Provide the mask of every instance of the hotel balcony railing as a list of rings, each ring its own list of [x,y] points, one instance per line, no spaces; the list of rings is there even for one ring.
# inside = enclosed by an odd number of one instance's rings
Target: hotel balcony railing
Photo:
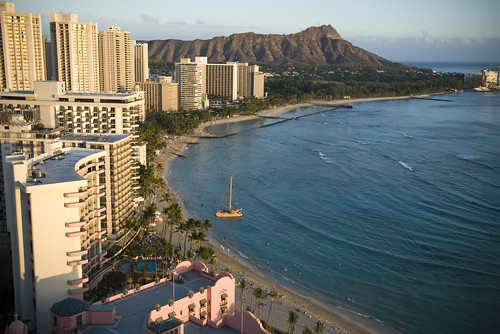
[[[105,234],[106,232],[107,231],[103,229],[103,230],[96,232],[90,235],[82,244],[82,246],[91,248],[89,247],[91,246],[97,242],[103,242],[102,239],[95,239],[97,236],[101,236]],[[94,240],[95,238],[94,242],[90,243],[92,240],[93,238]]]
[[[72,280],[68,280],[68,284],[71,285],[77,285],[81,284],[86,283],[90,280],[89,279],[85,273],[82,278]]]
[[[104,165],[104,162],[96,162],[86,165],[77,171],[78,175],[79,174],[86,171],[88,168],[92,167],[96,167]]]
[[[88,252],[89,251],[85,248],[79,251],[66,252],[67,256],[72,257],[79,256],[83,256],[87,254]]]
[[[87,259],[80,259],[82,260],[71,261],[67,261],[67,265],[72,267],[75,266],[83,265],[88,263],[90,261]]]
[[[66,203],[63,205],[67,208],[72,208],[85,206],[89,201],[95,198],[99,198],[105,196],[105,192],[101,192],[103,193],[94,194],[90,196],[84,200],[81,200],[77,202],[70,203]]]
[[[87,232],[86,230],[79,230],[81,231],[70,232],[66,232],[66,236],[69,237],[79,237],[84,236],[88,233]]]
[[[89,287],[88,286],[84,286],[84,287],[76,289],[70,289],[68,290],[69,294],[74,295],[83,293],[89,291]]]
[[[98,243],[103,243],[107,241],[107,239],[105,236],[104,238],[98,239],[96,239],[89,244],[88,246],[89,248]]]
[[[83,216],[83,220],[87,221],[91,215],[98,214],[103,212],[107,210],[106,209],[105,207],[102,207],[98,209],[95,209],[91,211],[84,217]]]
[[[94,186],[89,188],[85,191],[78,192],[72,193],[65,193],[64,196],[66,198],[76,198],[74,197],[82,198],[88,195],[90,192],[99,190],[105,188],[105,184],[102,185],[96,186]]]

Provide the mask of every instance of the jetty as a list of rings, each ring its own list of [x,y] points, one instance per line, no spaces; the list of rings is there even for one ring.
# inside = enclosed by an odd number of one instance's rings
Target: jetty
[[[413,99],[428,100],[440,101],[447,102],[454,102],[451,100],[447,99],[443,99],[427,97],[422,97],[412,96],[409,98]]]
[[[302,115],[288,118],[280,116],[263,116],[261,115],[256,117],[264,119],[273,119],[278,121],[272,123],[266,124],[256,127],[257,128],[263,128],[272,126],[293,120],[297,120],[306,117],[327,112],[344,108],[348,109],[353,107],[349,104],[341,104],[339,105],[334,105],[330,108],[325,110],[318,111]],[[188,136],[203,139],[218,139],[225,138],[237,135],[239,133],[231,133],[223,135],[212,135],[208,134],[200,135],[194,135],[192,134]],[[242,132],[249,131],[256,128],[250,128],[240,131]]]
[[[301,119],[302,118],[331,111],[337,110],[343,108],[352,108],[352,105],[337,105],[332,108],[330,108],[326,110],[318,111],[298,116],[294,117],[287,118],[283,117],[261,116],[257,117],[264,118],[275,119],[279,119],[279,121],[272,123],[259,126],[258,128],[263,128],[283,123],[288,121]]]

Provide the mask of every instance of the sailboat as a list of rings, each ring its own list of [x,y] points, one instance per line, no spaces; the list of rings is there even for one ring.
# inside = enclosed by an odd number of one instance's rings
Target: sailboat
[[[233,208],[231,207],[232,195],[232,181],[233,177],[231,175],[230,182],[230,191],[229,202],[229,206],[228,210],[223,210],[225,209],[220,210],[216,210],[216,217],[221,218],[230,218],[241,217],[242,215],[241,208]],[[221,201],[222,203],[222,198]]]

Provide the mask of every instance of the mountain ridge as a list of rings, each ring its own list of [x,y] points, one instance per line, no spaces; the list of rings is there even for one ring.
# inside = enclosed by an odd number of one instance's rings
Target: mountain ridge
[[[197,56],[207,56],[210,63],[223,63],[229,61],[245,62],[262,65],[269,64],[297,65],[304,64],[320,66],[325,65],[340,65],[352,67],[398,67],[402,65],[390,61],[354,45],[343,39],[337,31],[330,25],[323,25],[318,27],[314,26],[297,33],[289,34],[258,34],[251,32],[233,34],[229,36],[218,36],[208,40],[197,39],[192,41],[184,41],[176,39],[146,41],[149,48],[149,57],[159,57],[168,62],[176,62],[183,58],[193,58]]]

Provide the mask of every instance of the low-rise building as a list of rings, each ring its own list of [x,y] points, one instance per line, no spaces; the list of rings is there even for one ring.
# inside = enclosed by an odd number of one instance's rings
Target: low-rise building
[[[143,92],[144,90],[145,106],[146,111],[154,111],[177,112],[179,109],[179,84],[172,82],[172,77],[158,77],[155,79],[149,80],[142,82],[137,83]]]
[[[51,309],[52,332],[57,333],[65,333],[69,329],[76,327],[90,334],[101,332],[107,325],[94,326],[98,318],[103,323],[110,321],[109,328],[118,333],[183,334],[185,326],[208,326],[215,329],[227,327],[240,332],[242,324],[241,319],[243,315],[243,333],[263,334],[267,333],[260,322],[252,313],[247,311],[242,312],[236,310],[235,296],[235,279],[230,273],[222,272],[211,274],[204,263],[186,261],[179,264],[171,272],[173,280],[165,278],[130,290],[125,289],[120,293],[114,296],[106,298],[90,306],[83,305],[77,300],[67,299],[53,305]],[[72,314],[64,314],[60,309],[68,303],[75,306]],[[97,307],[103,307],[100,314]],[[182,288],[176,288],[180,284]]]

